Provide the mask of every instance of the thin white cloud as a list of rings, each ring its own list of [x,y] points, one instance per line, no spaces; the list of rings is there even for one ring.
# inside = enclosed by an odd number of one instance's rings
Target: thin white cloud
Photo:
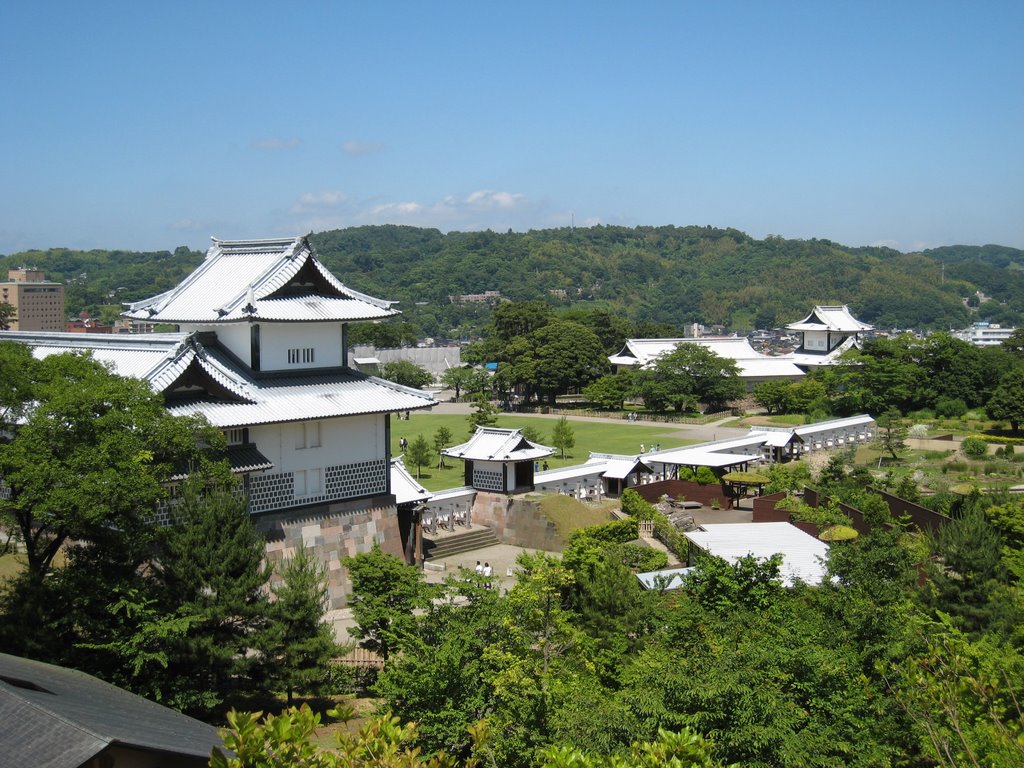
[[[302,194],[291,206],[290,212],[294,214],[301,214],[313,211],[340,207],[347,203],[349,198],[341,191],[322,191],[320,192],[311,192]]]
[[[437,228],[444,231],[493,229],[497,230],[516,229],[524,230],[536,226],[550,215],[545,206],[531,201],[524,194],[484,189],[475,191],[463,197],[450,195],[435,201],[399,200],[387,201],[352,198],[339,191],[309,192],[302,195],[293,202],[288,210],[289,225],[297,231],[314,231],[367,224],[395,224]]]
[[[172,232],[185,234],[198,233],[209,235],[214,234],[218,229],[224,225],[223,221],[215,219],[202,219],[182,218],[170,223],[166,225],[166,229]]]
[[[870,243],[871,246],[878,247],[886,247],[906,253],[916,253],[936,246],[926,241],[920,240],[912,241],[906,244],[894,239],[881,239]]]
[[[294,137],[288,138],[269,138],[256,141],[251,145],[253,149],[272,151],[286,150],[301,147],[303,144],[302,138]]]
[[[366,142],[355,140],[350,140],[343,143],[342,148],[345,153],[351,155],[365,155],[380,152],[385,149],[385,145],[381,143]]]
[[[525,196],[521,194],[489,190],[479,190],[470,194],[466,199],[466,203],[471,207],[479,209],[513,209],[526,202]]]

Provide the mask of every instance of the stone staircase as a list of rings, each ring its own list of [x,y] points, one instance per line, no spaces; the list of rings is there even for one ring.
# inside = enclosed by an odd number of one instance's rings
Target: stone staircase
[[[436,536],[432,538],[424,535],[423,542],[424,559],[429,560],[437,560],[470,551],[501,544],[494,532],[489,528],[481,526],[476,526],[470,529]]]

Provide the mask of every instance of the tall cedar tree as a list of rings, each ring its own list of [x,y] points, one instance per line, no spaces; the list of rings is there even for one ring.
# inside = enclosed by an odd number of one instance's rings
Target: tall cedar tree
[[[250,520],[245,499],[234,486],[219,484],[207,486],[199,479],[187,481],[174,507],[175,523],[165,529],[159,567],[169,607],[191,617],[193,625],[187,637],[175,642],[169,653],[169,670],[195,684],[196,702],[187,708],[201,708],[222,701],[234,681],[249,674],[253,655],[251,646],[267,623],[268,609],[264,588],[269,579],[270,569],[264,565],[265,542]]]
[[[317,692],[329,677],[329,661],[337,652],[332,627],[323,620],[327,596],[327,579],[323,564],[301,546],[292,558],[285,561],[280,572],[282,582],[271,587],[274,598],[270,605],[270,623],[263,646],[268,678],[286,691],[288,704],[292,703],[294,691]]]

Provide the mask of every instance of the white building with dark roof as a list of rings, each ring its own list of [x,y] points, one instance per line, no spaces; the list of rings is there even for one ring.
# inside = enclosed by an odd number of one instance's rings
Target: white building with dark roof
[[[306,236],[286,239],[243,241],[215,240],[203,263],[177,287],[156,297],[128,305],[126,317],[178,326],[178,333],[104,336],[50,333],[0,333],[1,337],[32,345],[37,357],[63,352],[88,352],[120,374],[147,380],[164,398],[173,415],[201,415],[227,435],[236,471],[244,475],[250,510],[258,527],[268,535],[268,555],[272,560],[291,556],[300,545],[316,551],[327,564],[332,605],[339,608],[343,601],[342,558],[367,550],[375,541],[397,556],[403,551],[389,464],[390,413],[431,407],[435,402],[430,395],[355,371],[347,358],[347,323],[397,315],[391,303],[349,289],[321,265]]]

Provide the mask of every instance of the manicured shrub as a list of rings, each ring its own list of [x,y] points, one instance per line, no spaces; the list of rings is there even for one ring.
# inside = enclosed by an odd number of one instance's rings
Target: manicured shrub
[[[718,479],[714,472],[710,467],[702,466],[698,468],[696,475],[696,481],[702,485],[707,485],[717,483]]]
[[[985,456],[987,453],[988,446],[986,441],[980,438],[974,437],[968,437],[963,440],[961,444],[961,451],[970,458],[976,459]]]
[[[967,413],[968,409],[966,404],[962,399],[948,398],[941,398],[935,404],[935,409],[936,413],[939,417],[950,418],[961,418]]]

